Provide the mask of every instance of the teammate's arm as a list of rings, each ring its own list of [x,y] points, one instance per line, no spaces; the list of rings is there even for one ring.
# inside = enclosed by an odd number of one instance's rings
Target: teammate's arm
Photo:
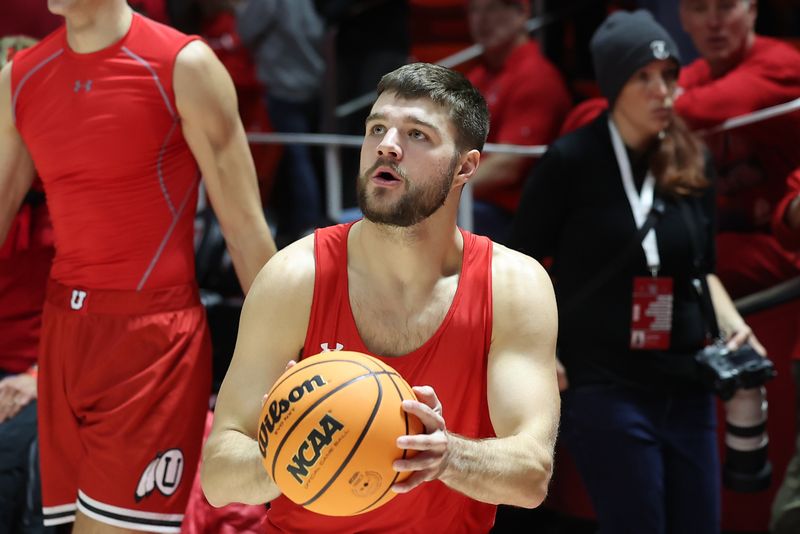
[[[33,162],[13,122],[11,87],[11,61],[0,72],[0,246],[4,242],[12,221],[16,215],[23,199],[32,184],[35,173]]]
[[[212,430],[203,450],[201,477],[203,490],[209,502],[216,507],[235,502],[258,504],[269,502],[281,493],[261,464],[261,457],[256,440],[262,398],[284,370],[289,360],[296,359],[304,343],[310,313],[314,281],[313,236],[309,236],[289,246],[276,255],[259,274],[245,300],[241,316],[238,336],[233,358],[218,395]]]
[[[557,312],[551,282],[545,271],[535,260],[497,245],[493,262],[493,332],[488,364],[488,400],[491,419],[497,438],[473,440],[447,432],[445,423],[448,409],[455,410],[459,407],[443,407],[443,416],[431,388],[415,388],[421,402],[404,401],[407,411],[420,417],[429,433],[425,435],[400,437],[397,446],[423,451],[412,459],[395,461],[396,469],[417,471],[405,483],[395,485],[394,490],[404,492],[427,480],[437,478],[453,489],[477,500],[495,504],[507,504],[531,508],[543,503],[552,471],[554,449],[560,410],[560,397],[556,379],[555,350],[557,327]]]
[[[230,76],[208,46],[198,40],[187,45],[178,55],[174,75],[174,88],[178,112],[181,118],[184,136],[201,170],[211,204],[219,220],[241,286],[246,293],[256,275],[264,264],[277,250],[263,214],[254,165],[244,129],[238,114],[236,93]]]

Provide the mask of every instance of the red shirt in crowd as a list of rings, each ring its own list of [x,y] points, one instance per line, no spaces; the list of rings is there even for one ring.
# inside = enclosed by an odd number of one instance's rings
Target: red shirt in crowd
[[[541,53],[536,42],[528,41],[511,52],[500,71],[491,71],[484,65],[479,65],[469,72],[468,78],[486,99],[490,113],[491,125],[487,142],[523,145],[547,145],[558,135],[560,126],[571,106],[571,98],[560,73]],[[530,165],[525,167],[513,183],[492,184],[476,187],[474,197],[498,205],[512,214],[518,206],[523,183],[534,163],[532,158]]]
[[[750,125],[707,136],[705,139],[713,153],[717,167],[720,204],[720,231],[766,231],[775,208],[785,189],[785,179],[800,163],[800,153],[797,149],[797,140],[800,135],[800,112],[794,112]],[[679,84],[684,92],[676,99],[675,109],[693,129],[700,130],[718,125],[728,119],[800,98],[800,52],[782,41],[758,36],[743,61],[727,74],[712,80],[708,63],[704,60],[697,60],[682,70]]]
[[[787,181],[787,190],[784,196],[778,205],[773,217],[773,230],[777,239],[789,252],[800,253],[800,229],[793,229],[788,226],[784,219],[785,213],[792,201],[800,195],[800,168],[797,168],[789,177]]]

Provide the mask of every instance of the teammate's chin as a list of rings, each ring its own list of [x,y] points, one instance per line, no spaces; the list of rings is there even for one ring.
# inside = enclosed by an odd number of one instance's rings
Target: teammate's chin
[[[64,15],[73,7],[81,1],[79,0],[47,0],[48,10],[52,13],[56,15]]]

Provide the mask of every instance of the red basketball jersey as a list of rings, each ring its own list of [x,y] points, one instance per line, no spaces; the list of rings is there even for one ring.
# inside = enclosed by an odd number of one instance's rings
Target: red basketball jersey
[[[31,154],[44,185],[54,225],[56,250],[52,277],[63,284],[103,289],[147,289],[184,284],[194,280],[193,221],[199,175],[197,165],[184,139],[173,93],[173,73],[176,56],[194,38],[134,13],[129,31],[121,40],[109,47],[91,54],[78,54],[70,49],[63,26],[34,47],[16,54],[12,70],[12,102],[15,124]]]
[[[369,351],[361,339],[355,323],[349,301],[347,267],[347,236],[352,223],[316,230],[315,237],[316,278],[309,325],[303,353],[304,357],[328,350],[352,350],[375,356],[393,367],[412,385],[432,385],[441,401],[449,431],[471,438],[493,437],[494,433],[489,416],[487,400],[487,358],[490,346],[492,318],[491,267],[492,244],[490,240],[462,231],[464,246],[462,266],[458,287],[450,309],[436,333],[417,350],[401,357],[382,357]],[[439,481],[426,483],[407,494],[401,494],[379,509],[352,517],[326,517],[307,511],[282,496],[272,502],[266,519],[267,532],[320,533],[362,532],[445,533],[452,534],[489,532],[494,522],[495,506],[473,500],[449,488]]]

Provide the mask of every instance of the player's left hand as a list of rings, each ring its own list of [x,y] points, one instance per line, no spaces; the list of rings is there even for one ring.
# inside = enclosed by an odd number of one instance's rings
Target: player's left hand
[[[21,410],[37,397],[37,391],[36,378],[25,373],[5,377],[0,382],[0,423],[12,418],[18,414]]]
[[[396,441],[398,448],[419,451],[417,455],[412,458],[396,460],[393,465],[394,470],[401,472],[411,471],[415,472],[403,482],[394,484],[391,489],[396,493],[406,493],[425,482],[437,479],[447,466],[449,437],[444,419],[442,415],[442,406],[432,387],[428,386],[412,387],[419,400],[404,400],[401,407],[408,413],[418,417],[424,426],[425,434],[400,436]]]

